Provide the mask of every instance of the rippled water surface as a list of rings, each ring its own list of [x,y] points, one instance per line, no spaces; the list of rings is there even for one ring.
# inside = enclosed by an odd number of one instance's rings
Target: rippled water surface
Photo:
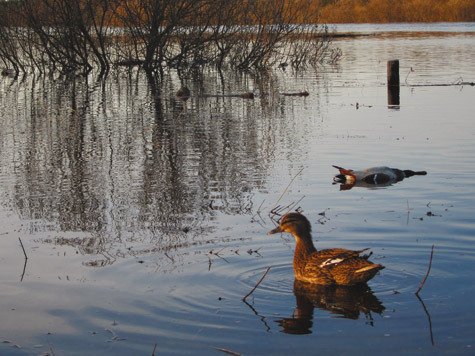
[[[91,78],[2,78],[0,84],[0,355],[152,355],[219,355],[226,351],[247,355],[276,354],[305,354],[470,355],[475,347],[475,247],[475,120],[475,86],[451,84],[475,81],[475,28],[474,24],[348,26],[337,30],[372,36],[340,37],[333,43],[344,51],[341,63],[294,75],[290,70],[257,75],[225,74],[223,81],[214,70],[168,75],[160,88],[152,87],[141,73],[116,73],[99,82]],[[292,264],[294,241],[289,234],[267,236],[274,225],[268,213],[275,207],[301,208],[312,224],[316,247],[373,248],[372,260],[386,267],[361,291],[311,289],[294,283]],[[429,172],[426,176],[414,176],[389,187],[341,189],[332,183],[334,165],[355,169],[381,165]],[[385,63],[392,59],[400,59],[400,106],[388,106]],[[254,92],[254,101],[234,97],[202,98],[202,94],[225,94]],[[182,84],[188,85],[193,95],[185,104],[173,95]],[[418,299],[415,294],[426,274],[434,244],[432,267]],[[250,292],[270,265],[270,270],[256,290],[243,303],[242,298]],[[307,90],[309,97],[283,95]]]

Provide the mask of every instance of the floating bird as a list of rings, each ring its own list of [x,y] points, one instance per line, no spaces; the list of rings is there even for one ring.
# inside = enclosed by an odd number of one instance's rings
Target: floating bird
[[[293,263],[294,272],[296,279],[304,282],[321,285],[344,285],[349,286],[367,282],[376,275],[378,271],[384,268],[384,266],[367,261],[371,254],[359,256],[368,249],[355,251],[342,248],[325,249],[317,251],[312,241],[311,232],[311,225],[307,218],[299,213],[288,213],[282,219],[278,227],[269,232],[268,234],[273,234],[281,232],[287,232],[293,234],[296,240],[296,245]]]
[[[335,175],[334,179],[334,183],[341,183],[342,185],[341,189],[346,190],[350,189],[355,185],[368,185],[372,186],[377,185],[389,185],[401,181],[406,178],[416,175],[426,175],[427,171],[422,171],[402,170],[394,168],[390,168],[385,166],[367,168],[367,169],[355,171],[350,169],[345,169],[341,167],[333,165],[333,167],[339,170],[339,174]]]
[[[182,87],[176,92],[176,96],[181,99],[186,101],[190,96],[191,95],[190,90],[186,87]]]

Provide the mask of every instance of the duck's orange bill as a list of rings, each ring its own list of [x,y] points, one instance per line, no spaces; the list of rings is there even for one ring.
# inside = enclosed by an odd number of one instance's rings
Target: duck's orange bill
[[[283,232],[283,231],[280,226],[277,226],[276,228],[268,232],[269,235],[272,234]]]

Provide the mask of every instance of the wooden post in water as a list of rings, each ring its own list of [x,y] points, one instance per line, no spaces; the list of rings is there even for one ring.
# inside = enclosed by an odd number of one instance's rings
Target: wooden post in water
[[[396,106],[400,105],[400,90],[399,67],[399,60],[391,60],[387,62],[387,75],[388,97],[388,105],[392,106]]]

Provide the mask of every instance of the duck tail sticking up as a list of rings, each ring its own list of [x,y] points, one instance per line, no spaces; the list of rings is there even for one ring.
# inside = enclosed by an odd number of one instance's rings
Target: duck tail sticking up
[[[347,169],[334,165],[332,165],[332,166],[340,171],[340,174],[351,174],[352,172],[352,170]]]

